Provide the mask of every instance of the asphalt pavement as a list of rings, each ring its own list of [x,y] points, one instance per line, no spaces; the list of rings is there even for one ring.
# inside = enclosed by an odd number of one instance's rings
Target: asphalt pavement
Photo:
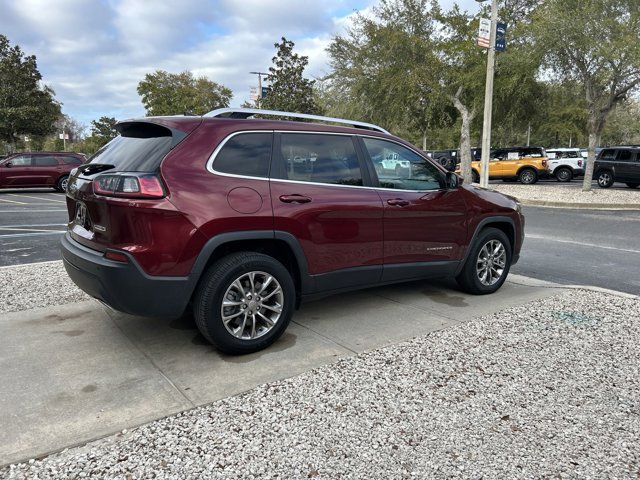
[[[513,269],[514,273],[544,280],[566,284],[592,285],[640,295],[640,211],[592,211],[525,207],[526,227],[526,238],[520,261]],[[0,266],[21,264],[60,259],[58,245],[60,234],[64,231],[67,218],[64,195],[47,189],[34,190],[5,190],[0,192]],[[578,187],[579,183],[575,180],[572,184]]]
[[[60,259],[58,241],[66,226],[67,214],[65,196],[50,189],[0,190],[0,266],[21,264]]]

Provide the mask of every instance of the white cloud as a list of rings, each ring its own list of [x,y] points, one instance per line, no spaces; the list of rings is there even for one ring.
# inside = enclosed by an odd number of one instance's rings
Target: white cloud
[[[326,50],[334,34],[343,32],[353,19],[354,9],[368,13],[374,0],[136,0],[0,0],[0,30],[29,54],[36,54],[45,83],[53,87],[65,113],[86,123],[104,114],[120,118],[140,115],[144,113],[136,88],[145,74],[160,69],[176,72],[191,70],[197,75],[204,75],[234,90],[233,104],[238,105],[248,97],[250,87],[256,83],[256,78],[247,72],[257,70],[267,71],[275,51],[273,44],[283,35],[296,42],[296,51],[309,57],[308,76],[319,77],[328,73],[328,56]],[[463,4],[474,7],[475,0],[463,0]]]

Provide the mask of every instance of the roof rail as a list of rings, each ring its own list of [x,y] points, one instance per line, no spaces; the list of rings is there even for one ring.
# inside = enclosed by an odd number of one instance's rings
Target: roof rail
[[[222,108],[211,111],[203,116],[208,117],[239,118],[244,119],[256,115],[296,118],[314,120],[348,125],[353,127],[377,131],[387,134],[390,133],[381,127],[373,124],[362,122],[324,116],[281,111],[246,108]]]

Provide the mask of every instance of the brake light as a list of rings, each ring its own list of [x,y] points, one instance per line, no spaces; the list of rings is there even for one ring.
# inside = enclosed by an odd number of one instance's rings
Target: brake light
[[[98,176],[93,182],[93,189],[95,194],[104,196],[108,196],[130,198],[162,198],[166,195],[163,186],[160,180],[156,175],[150,174],[108,174]]]
[[[583,162],[582,160],[578,160],[577,163],[579,167],[582,167],[583,163]]]
[[[542,160],[542,165],[543,167],[547,167],[547,160],[545,159]]]
[[[128,258],[125,254],[117,252],[111,251],[107,251],[104,255],[107,259],[124,263],[128,263]]]

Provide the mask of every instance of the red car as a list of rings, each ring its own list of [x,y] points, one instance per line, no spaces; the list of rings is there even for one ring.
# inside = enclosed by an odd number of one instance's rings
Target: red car
[[[85,160],[84,155],[68,152],[27,152],[23,153],[17,153],[0,160],[0,188],[52,187],[61,192],[65,191],[71,170],[81,165]]]
[[[142,316],[178,316],[191,307],[201,333],[222,351],[235,354],[256,351],[269,345],[283,333],[300,301],[360,288],[433,277],[455,277],[465,290],[479,295],[496,291],[505,282],[510,266],[518,260],[524,236],[524,220],[517,200],[492,191],[465,185],[458,176],[435,163],[416,148],[376,126],[358,122],[297,114],[243,109],[220,109],[202,117],[162,117],[127,120],[118,124],[119,135],[72,175],[67,189],[68,231],[62,239],[62,253],[67,273],[82,290],[118,310]],[[312,119],[315,123],[249,118],[255,114]],[[386,158],[400,159],[405,168],[391,170],[383,166]]]

